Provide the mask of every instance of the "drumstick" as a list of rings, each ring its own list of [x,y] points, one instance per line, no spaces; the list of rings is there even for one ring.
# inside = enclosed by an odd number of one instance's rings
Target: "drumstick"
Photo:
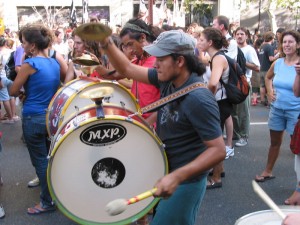
[[[108,213],[108,214],[112,216],[117,215],[125,211],[128,205],[133,204],[137,202],[152,196],[156,192],[157,188],[154,188],[150,190],[140,194],[132,198],[125,200],[127,199],[117,199],[110,202],[106,205],[106,210]]]
[[[283,212],[274,202],[265,192],[257,183],[257,182],[253,180],[252,183],[253,188],[254,190],[268,206],[272,209],[283,219],[285,219],[286,215]]]

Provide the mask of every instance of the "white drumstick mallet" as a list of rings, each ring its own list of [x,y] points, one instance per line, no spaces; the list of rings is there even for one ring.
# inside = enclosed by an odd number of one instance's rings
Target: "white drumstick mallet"
[[[254,190],[268,206],[276,212],[282,219],[282,220],[285,219],[286,215],[283,212],[274,202],[265,192],[257,183],[257,182],[253,180],[252,183],[253,188]]]
[[[117,199],[110,202],[106,205],[106,213],[107,211],[109,215],[114,216],[122,213],[126,210],[128,205],[132,204],[147,198],[153,196],[154,193],[156,192],[157,188],[154,188],[150,190],[136,196],[132,198],[128,199]]]

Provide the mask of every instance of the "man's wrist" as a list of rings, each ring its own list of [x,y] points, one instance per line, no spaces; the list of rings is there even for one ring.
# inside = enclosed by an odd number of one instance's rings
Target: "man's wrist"
[[[103,42],[100,42],[99,47],[103,49],[104,50],[106,50],[109,46],[110,45],[114,44],[113,43],[113,41],[111,37],[106,38]]]

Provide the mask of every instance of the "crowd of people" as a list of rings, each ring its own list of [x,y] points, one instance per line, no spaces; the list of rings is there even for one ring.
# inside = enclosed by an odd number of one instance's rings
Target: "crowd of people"
[[[284,132],[292,136],[300,111],[300,32],[279,28],[275,34],[270,31],[260,35],[257,31],[252,37],[248,29],[241,27],[232,30],[228,18],[220,15],[214,18],[212,27],[204,28],[194,22],[185,30],[169,26],[160,28],[149,25],[139,19],[131,19],[121,28],[120,32],[104,38],[98,42],[91,40],[86,40],[74,32],[70,34],[60,27],[53,31],[41,25],[29,25],[21,28],[17,37],[0,37],[0,99],[6,113],[0,117],[2,124],[12,124],[20,120],[16,108],[16,98],[22,102],[22,131],[37,177],[28,183],[29,187],[41,186],[40,203],[27,209],[27,214],[34,215],[52,211],[56,209],[49,192],[46,176],[50,143],[46,127],[46,110],[52,98],[60,86],[85,75],[114,80],[127,87],[138,100],[139,104],[143,107],[196,83],[205,84],[207,88],[198,88],[189,94],[165,105],[156,112],[143,115],[150,126],[154,127],[158,136],[164,143],[169,165],[169,173],[154,184],[157,190],[153,195],[161,198],[153,213],[152,225],[159,224],[193,225],[206,190],[222,188],[222,180],[225,176],[224,160],[234,156],[234,148],[246,146],[250,138],[250,106],[261,104],[270,109],[268,124],[270,132],[270,144],[266,166],[263,172],[255,177],[256,182],[264,182],[275,178],[272,172],[279,154]],[[252,91],[244,102],[233,105],[227,98],[226,90],[220,82],[229,83],[229,63],[224,54],[237,61],[241,55],[245,58],[245,74]],[[71,59],[87,54],[97,59],[101,64],[90,74],[85,74]],[[292,194],[284,203],[288,205],[300,205],[300,156],[295,154],[296,187]],[[12,52],[17,75],[14,80],[7,79],[5,66]],[[300,214],[290,215],[282,222],[286,225],[297,225],[296,221]],[[140,219],[140,224],[148,224],[147,217]],[[5,216],[3,207],[0,207],[0,218]]]

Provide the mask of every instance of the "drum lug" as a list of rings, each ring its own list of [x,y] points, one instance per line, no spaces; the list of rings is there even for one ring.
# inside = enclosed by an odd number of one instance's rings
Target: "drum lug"
[[[132,117],[128,116],[125,120],[125,121],[132,122],[133,121]]]
[[[160,146],[160,150],[164,152],[165,152],[165,144],[161,144]]]
[[[78,122],[78,118],[79,108],[78,106],[75,106],[75,111],[76,111],[74,120],[72,121],[75,128],[75,129],[79,126]]]
[[[95,101],[96,107],[96,113],[97,119],[105,118],[105,116],[102,104],[102,100],[98,101]]]

